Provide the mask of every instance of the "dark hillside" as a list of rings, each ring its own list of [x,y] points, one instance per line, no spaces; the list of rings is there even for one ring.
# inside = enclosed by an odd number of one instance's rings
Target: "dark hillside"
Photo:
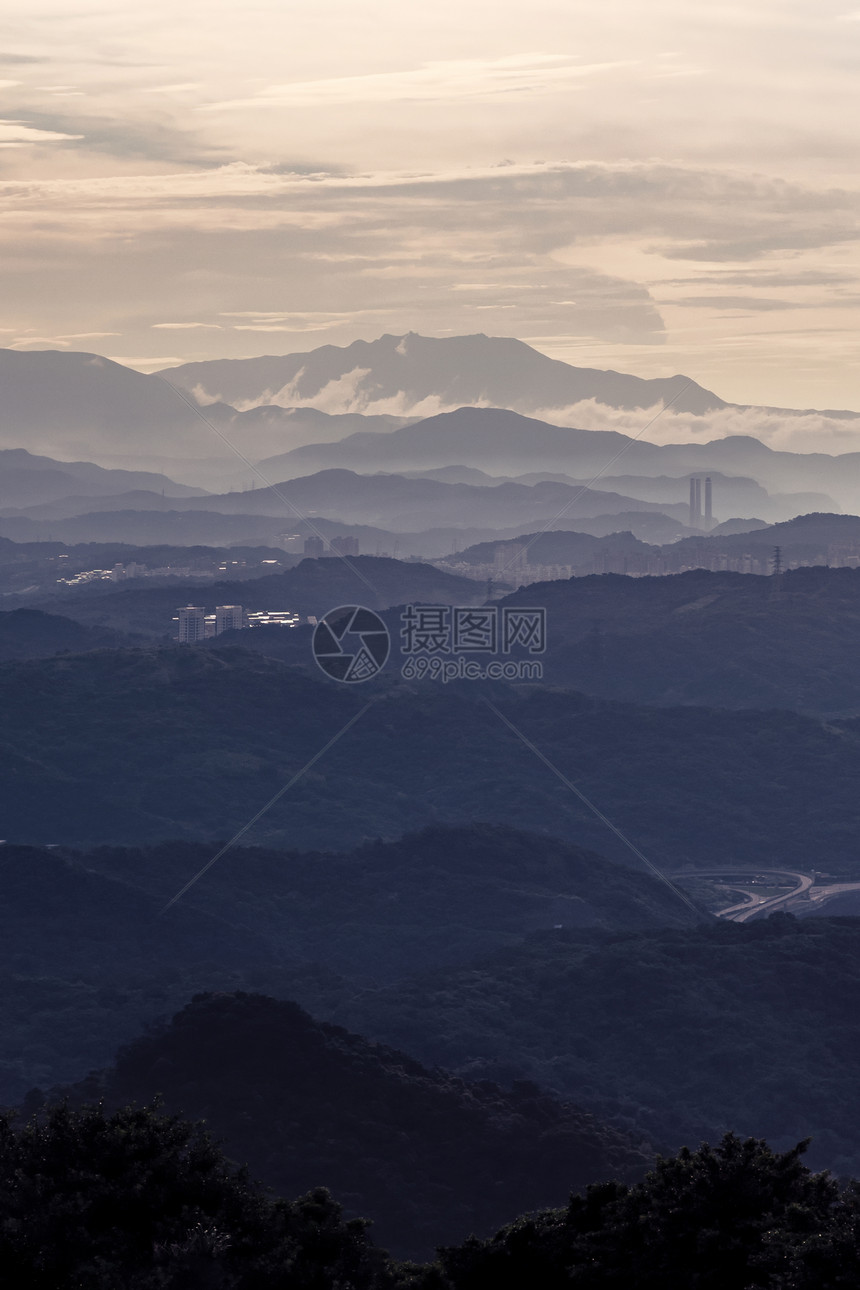
[[[336,1019],[364,1034],[405,1047],[424,1061],[437,1062],[470,1078],[529,1078],[581,1103],[621,1127],[675,1144],[693,1143],[731,1127],[742,1134],[757,1129],[785,1147],[812,1136],[811,1161],[815,1166],[856,1173],[860,1162],[860,1118],[856,1096],[860,1033],[856,1003],[860,986],[860,919],[797,919],[779,913],[760,923],[581,936],[563,930],[537,934],[521,947],[503,951],[480,964],[426,976],[355,999]]]
[[[462,824],[477,820],[559,837],[631,864],[630,855],[483,702],[485,695],[657,863],[667,869],[741,862],[857,872],[856,833],[859,826],[860,731],[853,722],[825,722],[787,712],[645,707],[608,701],[549,687],[375,680],[359,687],[338,686],[314,667],[296,668],[238,649],[106,650],[0,665],[0,701],[4,715],[4,744],[0,751],[5,835],[10,841],[75,845],[142,843],[171,838],[216,842],[233,835],[372,700],[356,723],[260,822],[246,842],[302,849],[351,849],[366,839],[396,837],[431,823]]]
[[[507,1093],[490,1082],[468,1084],[438,1069],[430,1070],[401,1052],[365,1040],[338,1027],[316,1022],[297,1005],[253,994],[199,996],[161,1032],[128,1045],[99,1086],[110,1106],[145,1102],[162,1093],[168,1111],[203,1120],[231,1156],[281,1195],[294,1196],[324,1183],[352,1215],[372,1218],[376,1239],[402,1256],[431,1257],[436,1244],[464,1239],[472,1233],[488,1235],[521,1210],[565,1201],[570,1192],[602,1177],[629,1178],[644,1171],[652,1150],[523,1081]]]
[[[0,1102],[18,1099],[30,1086],[75,1078],[108,1060],[117,1046],[200,990],[252,988],[295,998],[323,1015],[359,990],[394,981],[415,971],[468,963],[477,955],[519,944],[528,932],[557,925],[607,928],[682,925],[692,920],[690,912],[663,884],[558,841],[479,825],[460,830],[433,829],[387,844],[371,844],[349,854],[300,854],[237,848],[226,856],[184,898],[165,912],[165,904],[213,857],[212,845],[173,842],[145,850],[105,849],[86,853],[0,845]]]
[[[860,569],[819,567],[790,570],[778,586],[771,577],[696,569],[676,576],[636,578],[607,574],[524,587],[502,603],[546,606],[548,619],[547,678],[591,694],[641,703],[706,705],[726,708],[781,707],[833,715],[860,713],[860,654],[854,644],[860,635]]]

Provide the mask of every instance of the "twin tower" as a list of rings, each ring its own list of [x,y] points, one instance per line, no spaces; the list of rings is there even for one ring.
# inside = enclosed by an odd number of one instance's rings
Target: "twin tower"
[[[690,528],[709,529],[713,526],[712,499],[712,482],[710,477],[704,478],[704,513],[702,509],[702,479],[698,477],[691,477],[689,482],[690,486],[689,507],[689,524]]]

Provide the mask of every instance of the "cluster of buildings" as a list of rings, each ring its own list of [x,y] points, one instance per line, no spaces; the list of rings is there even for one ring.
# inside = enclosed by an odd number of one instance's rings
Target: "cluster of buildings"
[[[672,574],[701,568],[713,571],[730,571],[763,575],[771,574],[774,570],[773,546],[753,552],[731,553],[716,551],[703,544],[698,550],[687,547],[682,556],[673,559],[665,548],[663,553],[664,572]],[[810,567],[849,568],[860,568],[860,544],[844,544],[831,544],[817,551],[810,551],[806,557],[783,557],[779,563],[782,570]]]
[[[860,567],[860,543],[833,543],[828,546],[827,563],[830,567],[843,567],[856,568]]]
[[[288,610],[247,611],[240,605],[218,605],[213,613],[207,613],[204,606],[190,605],[177,608],[177,615],[173,620],[178,623],[177,640],[181,643],[191,643],[217,636],[225,632],[272,625],[291,627],[298,625],[301,620],[298,614]],[[317,620],[308,618],[309,622]]]
[[[596,574],[613,573],[631,576],[661,576],[669,572],[666,559],[658,552],[616,552],[603,550],[595,554],[591,562],[591,572]]]
[[[567,579],[574,575],[574,567],[568,564],[533,564],[528,562],[528,544],[500,543],[496,548],[493,562],[480,564],[445,561],[435,561],[436,567],[477,580],[518,586],[544,581]]]
[[[479,581],[517,586],[546,581],[568,579],[574,575],[574,567],[566,564],[525,564],[517,566],[500,567],[497,563],[485,563],[477,564],[447,561],[433,561],[434,566],[442,570]]]
[[[117,563],[110,569],[97,569],[79,572],[69,578],[60,578],[56,580],[61,585],[76,586],[96,581],[107,580],[114,582],[143,578],[169,578],[200,579],[224,576],[235,578],[257,576],[261,567],[270,566],[267,571],[274,572],[282,566],[279,560],[267,559],[250,565],[244,560],[223,560],[216,564],[208,565],[151,567],[137,562]]]
[[[356,537],[348,536],[336,536],[328,542],[321,536],[310,536],[304,540],[304,555],[313,558],[319,558],[325,556],[357,556],[359,552],[359,542]]]
[[[499,544],[494,563],[468,564],[464,562],[434,561],[436,567],[490,584],[519,586],[592,574],[619,574],[634,577],[671,575],[699,569],[715,572],[727,571],[765,576],[774,572],[774,546],[756,543],[757,532],[749,535],[751,549],[745,551],[723,546],[719,539],[711,538],[666,545],[661,548],[628,551],[603,549],[576,565],[543,565],[526,563],[526,546],[519,548],[514,544]],[[860,568],[860,542],[832,543],[818,551],[809,548],[801,555],[780,557],[780,570],[817,566],[836,568]]]
[[[183,566],[169,566],[153,568],[130,561],[129,565],[116,564],[110,569],[97,569],[79,572],[69,578],[60,578],[56,580],[61,585],[76,586],[97,581],[108,581],[116,582],[132,579],[148,577],[177,577],[186,578],[215,577],[215,571],[204,571]]]

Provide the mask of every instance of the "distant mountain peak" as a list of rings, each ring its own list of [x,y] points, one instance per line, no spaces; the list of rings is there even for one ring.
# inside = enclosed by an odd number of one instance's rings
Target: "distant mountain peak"
[[[726,407],[725,401],[684,376],[648,379],[608,370],[574,366],[544,355],[520,339],[479,334],[430,338],[411,331],[400,335],[386,333],[373,340],[359,339],[344,347],[327,345],[311,351],[283,356],[184,364],[158,373],[168,383],[180,386],[204,401],[219,400],[241,408],[264,404],[315,407],[323,411],[427,416],[466,405],[505,408],[527,414],[566,409],[591,398],[612,408],[631,410],[648,408],[673,399],[676,410],[697,414]]]

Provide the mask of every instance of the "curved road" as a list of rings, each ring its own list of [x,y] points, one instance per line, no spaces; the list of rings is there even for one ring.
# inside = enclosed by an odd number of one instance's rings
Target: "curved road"
[[[860,882],[845,882],[815,888],[809,893],[811,901],[821,905],[825,903],[831,898],[845,893],[860,891]]]
[[[748,884],[750,879],[766,876],[794,880],[795,886],[789,891],[770,897],[758,896],[750,891],[746,900],[716,911],[716,916],[737,922],[746,922],[755,915],[764,912],[774,912],[786,903],[809,891],[815,883],[815,878],[809,875],[793,871],[766,869],[748,870],[746,882],[743,877],[744,869],[734,868],[689,871],[672,875],[674,881],[682,882],[684,877],[723,878],[737,877],[739,881],[725,884],[741,888]],[[822,888],[822,893],[830,889]]]

